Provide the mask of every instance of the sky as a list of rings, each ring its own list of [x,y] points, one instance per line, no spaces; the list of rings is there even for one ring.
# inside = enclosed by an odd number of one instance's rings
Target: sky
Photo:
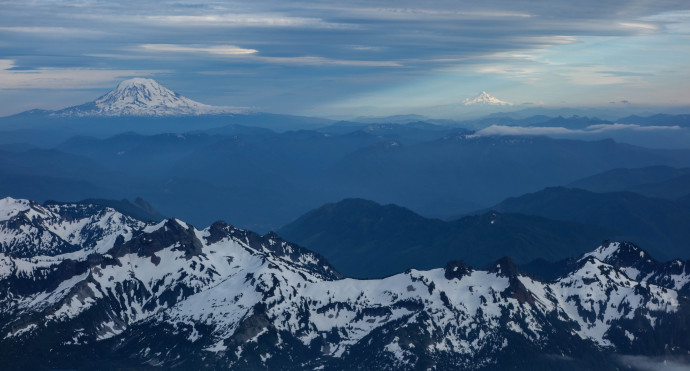
[[[690,106],[690,1],[589,0],[387,1],[196,1],[0,0],[0,116],[35,108],[57,109],[90,101],[114,88],[119,81],[133,77],[150,77],[178,93],[206,104],[247,107],[260,111],[323,116],[344,116],[450,112],[467,98],[484,91],[518,106],[573,107]]]

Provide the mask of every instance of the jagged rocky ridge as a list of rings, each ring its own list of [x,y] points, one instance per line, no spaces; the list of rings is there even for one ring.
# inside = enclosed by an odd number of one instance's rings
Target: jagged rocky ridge
[[[54,205],[49,208],[24,200],[0,200],[0,223],[3,251],[0,255],[0,360],[17,368],[90,368],[129,367],[271,369],[325,368],[330,369],[501,369],[507,367],[523,369],[582,367],[606,369],[617,367],[611,352],[654,355],[688,353],[688,300],[675,289],[680,281],[658,280],[659,285],[637,281],[632,269],[642,270],[614,257],[642,251],[630,244],[607,243],[576,261],[569,272],[553,282],[543,282],[522,274],[508,258],[500,259],[489,271],[476,270],[457,260],[444,267],[427,271],[412,270],[379,280],[357,280],[342,277],[326,260],[317,254],[281,240],[275,233],[262,236],[218,222],[202,231],[174,218],[155,224],[139,222],[104,207],[77,205]]]

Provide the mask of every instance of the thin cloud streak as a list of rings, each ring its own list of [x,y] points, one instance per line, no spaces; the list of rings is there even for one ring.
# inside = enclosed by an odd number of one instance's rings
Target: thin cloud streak
[[[79,69],[57,68],[44,68],[26,71],[20,70],[15,70],[16,66],[14,60],[0,59],[0,90],[56,90],[87,89],[111,86],[114,81],[137,76],[150,76],[158,73],[167,72],[162,70],[126,70],[104,69]]]
[[[41,34],[49,36],[57,34],[59,35],[82,36],[87,36],[104,35],[108,33],[96,30],[78,28],[58,27],[47,27],[37,26],[33,27],[21,26],[4,26],[0,27],[0,31],[20,33],[37,34]]]
[[[518,18],[530,18],[534,15],[525,12],[493,10],[489,9],[481,10],[446,10],[423,8],[389,8],[383,7],[379,8],[371,7],[356,8],[338,7],[324,7],[320,9],[338,12],[340,14],[366,19],[407,20],[416,20],[420,21],[429,20],[449,20],[472,19]]]
[[[253,54],[259,52],[255,49],[248,49],[230,45],[203,47],[198,47],[186,46],[171,44],[144,44],[140,46],[142,49],[159,52],[203,53],[222,55],[244,55]]]
[[[476,132],[472,137],[487,136],[515,136],[560,135],[570,135],[595,134],[608,131],[629,130],[639,131],[674,130],[681,130],[681,126],[643,126],[635,124],[622,124],[617,123],[613,124],[606,124],[590,125],[583,130],[579,129],[570,129],[563,127],[541,127],[537,126],[531,127],[498,125],[492,125]]]
[[[180,27],[253,27],[276,28],[294,28],[337,29],[348,29],[355,28],[357,26],[340,23],[331,23],[318,18],[296,17],[282,15],[262,14],[249,14],[193,15],[153,15],[133,18],[142,22],[153,22]]]
[[[254,49],[246,49],[234,46],[223,46],[195,47],[171,44],[144,44],[139,47],[149,51],[159,52],[182,53],[204,53],[228,56],[250,56],[247,60],[258,62],[291,65],[316,66],[321,65],[344,66],[383,67],[402,67],[400,63],[392,61],[351,60],[342,60],[313,56],[287,57],[276,57],[253,55],[259,52]]]
[[[260,61],[270,63],[295,65],[312,66],[324,65],[339,66],[380,67],[403,67],[401,63],[393,61],[354,60],[332,59],[314,56],[294,57],[266,57],[259,56],[252,58]]]

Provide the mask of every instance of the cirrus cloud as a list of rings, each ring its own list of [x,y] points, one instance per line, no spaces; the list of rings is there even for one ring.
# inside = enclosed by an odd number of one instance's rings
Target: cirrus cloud
[[[226,45],[202,47],[187,46],[172,44],[144,44],[139,46],[146,50],[158,52],[170,52],[193,53],[205,53],[221,55],[245,55],[257,53],[258,51],[254,49],[243,48],[231,45]]]

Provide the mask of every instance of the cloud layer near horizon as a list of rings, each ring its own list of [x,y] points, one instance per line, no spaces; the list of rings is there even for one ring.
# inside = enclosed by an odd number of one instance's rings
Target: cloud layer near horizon
[[[604,124],[590,125],[583,129],[572,129],[564,127],[554,126],[517,126],[491,125],[478,131],[472,135],[479,136],[492,136],[496,135],[501,136],[538,135],[571,135],[596,134],[613,131],[623,131],[627,130],[636,131],[669,131],[682,130],[681,126],[644,126],[636,124],[625,124],[616,123],[612,124]]]

